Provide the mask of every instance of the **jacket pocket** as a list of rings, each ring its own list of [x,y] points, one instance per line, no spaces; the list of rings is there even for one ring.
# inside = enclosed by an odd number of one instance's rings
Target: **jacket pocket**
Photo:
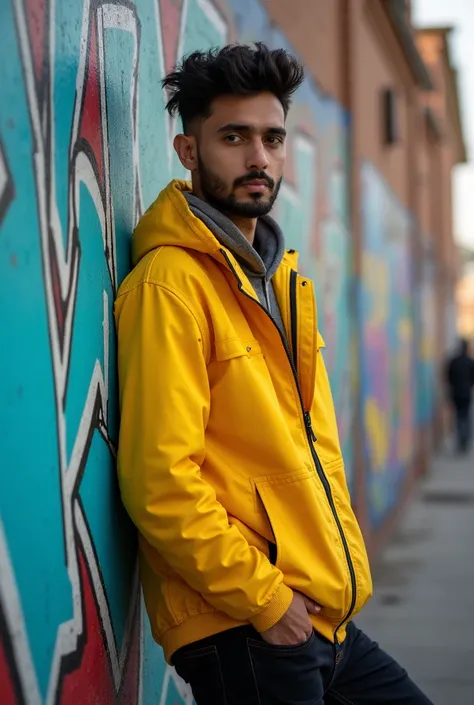
[[[313,599],[323,606],[323,613],[326,618],[339,624],[351,604],[352,592],[351,581],[343,546],[336,522],[320,480],[313,470],[303,469],[301,472],[267,477],[255,480],[256,491],[264,507],[276,544],[276,566],[283,572],[285,584]]]
[[[215,357],[216,361],[221,362],[241,357],[251,358],[262,354],[260,344],[256,339],[252,339],[245,341],[238,338],[229,339],[215,342]]]

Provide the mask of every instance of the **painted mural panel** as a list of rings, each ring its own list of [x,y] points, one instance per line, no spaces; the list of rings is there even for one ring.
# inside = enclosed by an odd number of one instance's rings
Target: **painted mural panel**
[[[135,534],[119,501],[115,472],[115,452],[118,424],[115,352],[112,306],[117,287],[129,268],[129,238],[137,219],[171,177],[183,175],[170,144],[177,125],[164,113],[165,99],[158,82],[183,53],[239,39],[261,38],[276,46],[289,46],[257,0],[109,0],[6,0],[0,4],[0,228],[0,314],[6,338],[0,349],[0,418],[2,471],[0,475],[0,676],[3,705],[76,705],[191,704],[192,695],[163,661],[160,649],[152,641],[138,586]],[[317,279],[320,323],[327,343],[326,357],[333,383],[348,468],[351,464],[350,432],[352,408],[349,350],[353,339],[348,307],[350,257],[346,192],[347,164],[347,118],[342,109],[307,80],[300,93],[290,123],[290,162],[277,214],[291,245],[302,250],[302,269]]]
[[[422,426],[429,424],[433,417],[436,394],[436,323],[435,278],[435,267],[432,254],[427,250],[423,259],[421,280],[419,292],[419,300],[417,308],[419,349],[418,354],[417,374],[418,390],[418,410],[417,421]]]
[[[376,170],[366,162],[361,169],[361,208],[363,241],[362,270],[360,284],[361,353],[360,357],[363,404],[364,445],[370,517],[374,525],[379,524],[397,501],[400,487],[414,452],[414,427],[416,408],[414,365],[413,311],[410,237],[412,224],[410,216],[397,200]]]

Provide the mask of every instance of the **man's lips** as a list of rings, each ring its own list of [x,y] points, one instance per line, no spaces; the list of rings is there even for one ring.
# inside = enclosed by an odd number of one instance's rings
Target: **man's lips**
[[[256,179],[243,183],[242,185],[249,190],[253,192],[260,192],[266,189],[269,189],[270,187],[267,181],[263,179]]]

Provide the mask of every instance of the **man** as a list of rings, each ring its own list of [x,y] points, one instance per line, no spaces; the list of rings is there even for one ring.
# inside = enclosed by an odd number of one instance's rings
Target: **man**
[[[143,216],[132,238],[135,268],[121,287],[116,304],[119,351],[121,421],[118,466],[123,501],[140,534],[141,573],[146,604],[155,640],[163,646],[166,658],[191,686],[198,705],[315,704],[324,703],[428,703],[403,670],[350,622],[372,593],[369,567],[362,536],[350,506],[331,395],[323,358],[312,283],[297,273],[297,254],[284,248],[283,234],[269,213],[277,197],[285,164],[286,136],[285,122],[292,95],[303,80],[303,69],[292,56],[257,43],[256,48],[237,46],[191,55],[163,81],[170,96],[168,111],[180,114],[184,128],[173,144],[183,166],[191,172],[192,183],[172,182]]]
[[[471,417],[472,389],[474,385],[474,361],[469,355],[469,346],[467,340],[460,339],[458,353],[452,357],[448,362],[446,375],[450,398],[454,410],[457,445],[458,452],[463,455],[468,451],[471,438]]]

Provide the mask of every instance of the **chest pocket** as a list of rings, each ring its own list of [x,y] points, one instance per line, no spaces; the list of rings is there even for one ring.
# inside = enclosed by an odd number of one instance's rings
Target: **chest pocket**
[[[263,355],[259,342],[255,339],[244,341],[238,338],[235,338],[222,341],[216,341],[215,346],[215,361],[222,362],[242,357],[250,358]]]

